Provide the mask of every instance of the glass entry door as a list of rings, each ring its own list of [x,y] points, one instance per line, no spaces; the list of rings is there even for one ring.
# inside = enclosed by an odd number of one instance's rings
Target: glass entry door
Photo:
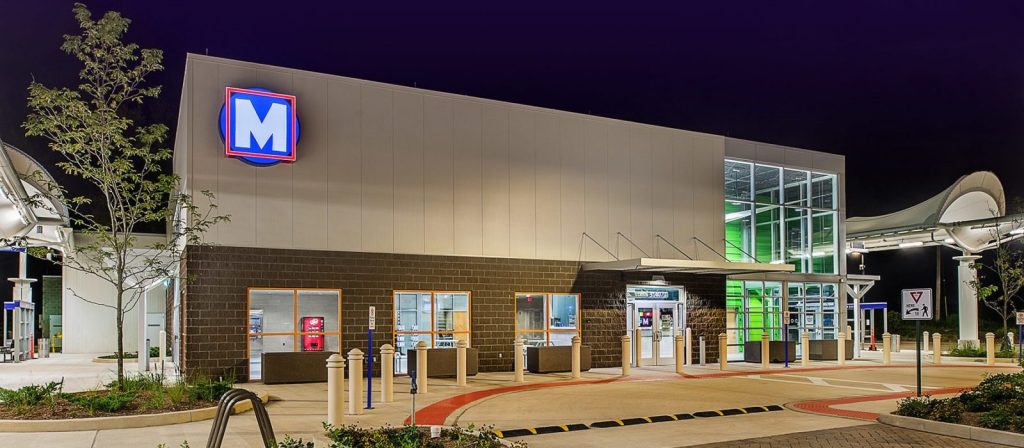
[[[683,325],[682,303],[676,302],[642,301],[635,301],[633,321],[634,327],[640,331],[640,348],[639,353],[643,365],[674,365],[674,336],[681,333]]]

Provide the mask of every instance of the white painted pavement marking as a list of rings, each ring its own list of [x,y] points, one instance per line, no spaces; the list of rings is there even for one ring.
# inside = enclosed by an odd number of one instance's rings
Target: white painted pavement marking
[[[803,385],[810,385],[877,392],[888,390],[898,392],[907,392],[911,386],[874,382],[818,377],[784,374],[768,374],[771,376],[789,377],[805,379],[811,382],[790,380],[778,378],[770,378],[760,375],[740,376],[739,378]],[[883,387],[885,389],[835,384],[830,383],[829,380],[875,385]],[[937,387],[931,386],[923,386],[922,389],[937,389]]]

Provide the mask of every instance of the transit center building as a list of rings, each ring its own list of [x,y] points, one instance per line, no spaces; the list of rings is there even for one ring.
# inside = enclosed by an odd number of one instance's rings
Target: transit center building
[[[690,327],[694,343],[703,337],[710,363],[718,359],[718,334],[726,333],[729,356],[742,358],[746,341],[798,339],[805,330],[812,340],[834,340],[849,322],[845,297],[845,162],[842,156],[720,136],[388,84],[198,55],[188,54],[174,148],[174,171],[201,208],[210,205],[202,191],[213,193],[216,213],[231,216],[204,234],[207,245],[186,247],[179,280],[167,293],[166,318],[175,360],[185,373],[230,374],[244,380],[260,380],[263,353],[280,352],[367,350],[370,307],[376,311],[373,353],[386,343],[396,346],[396,372],[407,371],[407,351],[421,340],[436,348],[453,347],[461,339],[477,350],[480,371],[511,371],[516,338],[530,346],[567,345],[575,335],[589,348],[593,367],[619,366],[622,335],[639,335],[637,355],[645,365],[674,363],[673,337]]]

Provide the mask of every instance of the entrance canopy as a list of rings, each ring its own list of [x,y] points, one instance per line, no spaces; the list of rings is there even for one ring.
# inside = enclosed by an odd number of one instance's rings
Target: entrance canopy
[[[26,246],[34,246],[49,247],[60,250],[66,250],[71,244],[71,232],[66,206],[60,201],[46,197],[54,194],[40,195],[56,184],[51,176],[39,163],[17,148],[0,142],[0,212],[0,238],[4,239],[9,245],[17,241]]]
[[[636,258],[624,260],[585,263],[581,269],[585,271],[618,271],[664,273],[720,274],[725,275],[771,272],[791,272],[795,270],[794,265],[784,264],[754,263],[738,262],[677,259],[649,258]]]
[[[1000,180],[991,172],[983,171],[963,176],[945,190],[923,202],[902,210],[884,215],[868,217],[852,217],[847,219],[847,252],[865,252],[924,246],[946,245],[970,253],[980,252],[992,247],[998,242],[1019,238],[1024,232],[1021,228],[1022,215],[1006,216],[1005,195]]]

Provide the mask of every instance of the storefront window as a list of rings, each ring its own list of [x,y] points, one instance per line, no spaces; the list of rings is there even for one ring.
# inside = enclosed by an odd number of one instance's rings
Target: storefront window
[[[251,288],[248,293],[248,347],[250,371],[250,380],[258,380],[262,378],[262,353],[302,351],[321,351],[336,352],[340,350],[341,294],[339,290],[293,289],[263,289]]]
[[[726,287],[726,330],[730,354],[741,358],[744,343],[748,341],[759,341],[763,333],[768,333],[771,340],[783,340],[784,311],[789,310],[788,332],[790,340],[798,342],[802,332],[807,331],[811,340],[835,338],[837,333],[838,301],[836,295],[837,285],[813,283],[786,283],[787,296],[784,308],[781,295],[783,284],[776,282],[744,281],[728,280]]]
[[[524,339],[526,345],[540,346],[549,345],[571,345],[571,337],[579,335],[580,323],[579,294],[518,293],[515,297],[516,338]]]
[[[836,212],[838,208],[836,175],[739,161],[726,160],[725,213],[726,258],[731,261],[748,261],[752,259],[762,263],[785,263],[794,265],[797,272],[831,274],[837,273]]]
[[[404,373],[408,371],[407,359],[409,350],[413,350],[418,342],[423,341],[431,348],[455,348],[458,340],[465,340],[468,346],[471,341],[470,292],[394,291],[395,307],[395,346],[396,352],[395,373]]]

